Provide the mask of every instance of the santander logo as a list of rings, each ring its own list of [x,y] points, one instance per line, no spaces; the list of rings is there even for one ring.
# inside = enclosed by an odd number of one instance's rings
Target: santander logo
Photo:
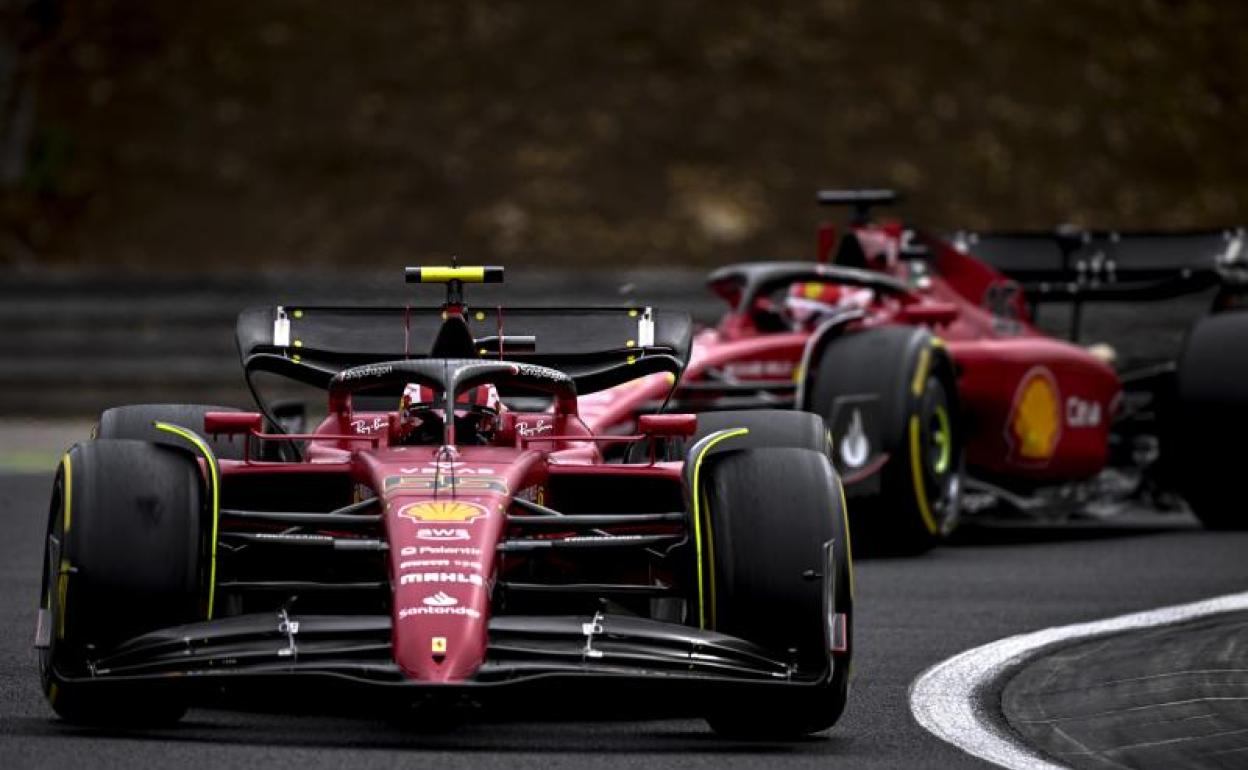
[[[449,607],[458,605],[458,600],[441,591],[422,600],[424,605],[432,607]]]

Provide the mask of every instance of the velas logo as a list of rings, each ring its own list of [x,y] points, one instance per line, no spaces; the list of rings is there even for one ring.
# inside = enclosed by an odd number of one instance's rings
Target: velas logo
[[[1020,381],[1014,397],[1006,429],[1006,438],[1014,456],[1020,460],[1043,463],[1051,459],[1056,449],[1060,435],[1062,423],[1061,401],[1055,376],[1045,367],[1037,366],[1028,371]]]
[[[469,522],[487,514],[487,510],[483,506],[473,503],[461,501],[425,501],[405,505],[398,512],[399,516],[422,522]]]

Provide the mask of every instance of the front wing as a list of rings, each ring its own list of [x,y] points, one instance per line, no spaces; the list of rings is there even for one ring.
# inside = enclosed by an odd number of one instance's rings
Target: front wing
[[[194,701],[221,691],[259,693],[280,702],[333,704],[352,692],[381,707],[437,702],[488,705],[548,690],[598,695],[610,692],[612,707],[644,709],[645,714],[700,714],[716,693],[761,694],[783,688],[813,688],[827,682],[839,661],[830,654],[824,671],[804,671],[749,642],[716,632],[622,615],[566,616],[497,616],[490,621],[486,662],[472,679],[450,684],[435,684],[407,678],[392,659],[390,617],[379,615],[293,615],[283,612],[245,615],[169,628],[131,639],[93,662],[87,672],[55,672],[59,680],[98,687],[173,688]],[[831,639],[833,648],[844,640]]]

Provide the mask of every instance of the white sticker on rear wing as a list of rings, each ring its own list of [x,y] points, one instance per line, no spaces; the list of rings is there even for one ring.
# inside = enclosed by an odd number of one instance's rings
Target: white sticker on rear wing
[[[643,312],[638,322],[638,343],[640,347],[644,348],[653,346],[654,342],[655,328],[653,317],[653,311],[651,307],[646,307]]]
[[[283,306],[278,306],[276,309],[273,331],[273,345],[279,347],[289,347],[290,343],[290,322]]]

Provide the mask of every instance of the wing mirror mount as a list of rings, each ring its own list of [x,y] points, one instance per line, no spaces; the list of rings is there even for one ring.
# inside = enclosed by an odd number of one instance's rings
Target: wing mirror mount
[[[643,435],[655,437],[688,437],[694,435],[697,430],[697,416],[693,414],[648,414],[638,417],[638,432]]]
[[[213,435],[248,435],[262,432],[264,417],[261,413],[241,412],[207,412],[204,416],[204,432]]]

